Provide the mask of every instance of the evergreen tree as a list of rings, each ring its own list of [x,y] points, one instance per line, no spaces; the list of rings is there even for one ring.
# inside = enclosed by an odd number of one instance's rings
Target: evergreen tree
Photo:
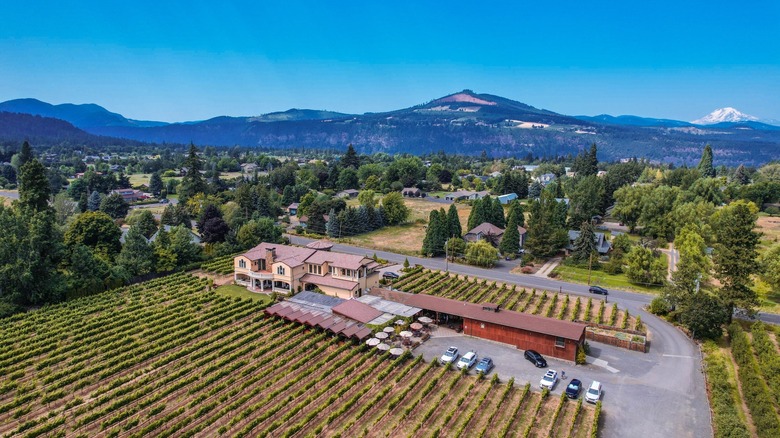
[[[530,185],[528,191],[528,198],[531,199],[535,199],[540,197],[544,187],[541,183],[541,182],[534,180]]]
[[[190,229],[182,226],[176,226],[171,229],[170,237],[171,245],[171,249],[176,255],[178,265],[183,266],[196,261],[200,259],[201,248],[199,245],[192,242],[192,235]]]
[[[520,236],[518,228],[518,223],[517,216],[515,211],[510,211],[506,229],[503,235],[498,249],[505,255],[514,255],[519,252]]]
[[[280,227],[275,225],[273,220],[269,218],[261,218],[256,220],[251,220],[242,225],[238,230],[236,238],[239,245],[243,248],[251,248],[258,245],[262,242],[277,243],[281,240],[282,230]]]
[[[684,312],[684,308],[688,306],[699,288],[705,285],[711,268],[710,258],[706,254],[706,245],[697,225],[693,223],[688,223],[680,230],[675,239],[675,247],[679,253],[679,260],[676,264],[676,269],[672,274],[672,282],[665,288],[663,295],[667,302],[672,305],[680,308]]]
[[[100,205],[102,200],[100,195],[97,191],[93,191],[90,195],[88,199],[87,207],[88,211],[97,211],[100,209]]]
[[[319,201],[315,201],[308,207],[308,219],[307,230],[313,233],[322,234],[326,233],[325,224],[326,226],[325,219],[322,217],[325,213],[323,207]]]
[[[127,202],[125,202],[122,196],[116,193],[114,193],[102,199],[99,205],[99,210],[109,215],[114,219],[120,219],[125,217],[129,210],[129,206]]]
[[[345,169],[350,167],[356,170],[360,167],[360,160],[352,144],[349,144],[347,150],[345,154],[341,160],[341,167]]]
[[[31,147],[28,141],[24,141],[21,147],[20,151],[18,155],[18,170],[25,164],[29,162],[34,158]]]
[[[713,152],[711,147],[708,143],[704,148],[701,159],[698,165],[698,170],[702,177],[709,178],[716,176],[715,170],[713,166]]]
[[[581,223],[579,236],[574,240],[571,258],[574,262],[581,263],[589,262],[592,256],[597,255],[596,237],[593,225],[590,221],[585,221]]]
[[[160,273],[173,271],[177,266],[178,262],[176,253],[172,250],[170,232],[165,231],[164,227],[161,227],[153,243],[155,266],[155,271]]]
[[[589,152],[587,156],[587,163],[588,175],[596,175],[598,172],[598,170],[597,147],[595,143],[592,143]]]
[[[525,227],[525,223],[524,208],[522,204],[517,200],[515,200],[510,203],[510,215],[513,214],[516,216],[517,225],[521,227]]]
[[[21,166],[18,179],[19,191],[19,204],[22,210],[29,212],[40,212],[48,209],[48,201],[51,194],[49,183],[46,174],[46,169],[38,160],[33,158],[28,162]]]
[[[422,248],[422,254],[426,256],[436,256],[444,254],[444,248],[445,240],[442,239],[444,223],[438,210],[432,210],[429,216],[429,220]]]
[[[159,197],[163,190],[164,186],[163,181],[159,172],[153,172],[150,178],[149,186],[149,190],[154,196]]]
[[[716,212],[713,228],[716,240],[715,249],[713,256],[716,277],[722,285],[721,293],[724,300],[731,310],[736,306],[751,312],[757,304],[756,292],[751,288],[752,282],[752,276],[758,272],[757,249],[760,239],[760,234],[754,231],[756,224],[758,210],[754,204],[738,200]]]
[[[136,221],[133,225],[142,235],[148,239],[157,231],[157,224],[152,212],[144,208],[138,215],[138,217]]]
[[[371,231],[370,224],[370,219],[366,205],[362,205],[357,208],[357,224],[359,228],[359,232],[363,233]]]
[[[78,202],[78,211],[82,213],[88,211],[88,197],[86,193],[86,192],[80,195]]]
[[[450,206],[447,214],[448,228],[448,237],[461,237],[462,233],[462,229],[460,221],[458,214],[457,209],[454,204],[450,204]]]
[[[544,191],[539,199],[531,203],[530,217],[528,224],[528,235],[526,247],[535,257],[544,258],[553,256],[567,244],[568,240],[568,235],[560,220],[560,210],[559,203],[555,200],[550,192]]]
[[[187,159],[183,162],[186,169],[186,173],[182,179],[177,191],[179,195],[179,201],[184,204],[191,197],[198,193],[205,193],[209,190],[207,184],[200,171],[203,169],[201,158],[197,155],[198,149],[191,143],[190,146]]]
[[[740,164],[737,168],[735,172],[734,179],[738,184],[742,185],[746,185],[750,183],[750,177],[746,169],[745,169],[744,165]]]
[[[505,228],[506,224],[503,206],[496,197],[491,203],[492,212],[491,217],[491,223],[496,226],[500,228]]]
[[[132,226],[125,236],[125,242],[115,262],[126,271],[130,277],[140,276],[153,272],[154,268],[153,249],[144,235],[138,226]]]
[[[333,238],[337,238],[341,237],[340,235],[341,227],[341,223],[338,216],[332,207],[329,214],[329,219],[326,224],[326,232],[329,237]]]
[[[477,199],[472,202],[471,209],[467,222],[467,227],[469,231],[474,228],[478,225],[485,221],[482,215],[482,211],[481,207],[482,201],[479,199]]]

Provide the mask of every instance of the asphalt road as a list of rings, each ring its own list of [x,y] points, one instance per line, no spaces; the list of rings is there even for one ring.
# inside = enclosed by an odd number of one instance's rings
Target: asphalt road
[[[611,289],[608,301],[618,303],[633,315],[640,315],[644,324],[649,328],[651,345],[649,353],[644,354],[620,351],[601,344],[592,344],[592,356],[610,362],[631,362],[605,381],[615,385],[609,391],[604,403],[605,422],[602,436],[609,437],[644,436],[675,437],[697,437],[712,436],[710,413],[702,370],[700,352],[696,344],[676,328],[645,311],[643,307],[651,301],[653,296]],[[346,245],[334,244],[333,251],[370,256],[374,253],[379,257],[395,263],[402,263],[406,257],[411,264],[419,264],[429,268],[443,270],[447,268],[452,272],[520,285],[525,287],[557,290],[571,294],[588,296],[587,286],[527,275],[511,274],[504,269],[492,270],[457,264],[448,263],[443,259],[426,259]],[[290,239],[293,244],[305,245],[313,240],[291,235]],[[566,375],[575,375],[573,370]]]

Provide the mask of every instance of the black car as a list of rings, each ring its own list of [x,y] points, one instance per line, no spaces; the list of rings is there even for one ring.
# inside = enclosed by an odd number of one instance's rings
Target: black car
[[[532,363],[539,368],[547,368],[547,363],[543,356],[539,353],[533,350],[525,350],[524,357]]]
[[[589,293],[594,294],[608,295],[608,291],[604,288],[599,286],[590,286],[589,289]]]
[[[582,382],[578,379],[572,379],[569,383],[565,391],[567,397],[572,399],[576,399],[579,395],[582,389]]]
[[[383,278],[388,279],[398,279],[399,277],[399,275],[397,273],[389,271],[383,273]]]

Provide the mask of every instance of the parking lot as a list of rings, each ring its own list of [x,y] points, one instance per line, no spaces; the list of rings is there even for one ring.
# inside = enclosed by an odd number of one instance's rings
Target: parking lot
[[[693,360],[689,357],[634,352],[612,346],[590,342],[591,353],[585,366],[547,356],[548,368],[537,368],[523,357],[523,351],[512,346],[461,334],[443,327],[436,327],[431,338],[415,349],[415,354],[422,354],[426,361],[437,360],[449,346],[456,346],[461,354],[474,350],[480,358],[487,356],[493,359],[495,366],[488,376],[497,373],[503,383],[514,377],[516,386],[530,382],[533,390],[540,391],[539,382],[547,369],[565,371],[566,379],[558,382],[552,393],[559,396],[571,379],[576,378],[583,382],[583,393],[593,380],[599,380],[603,386],[602,396],[604,419],[602,437],[657,436],[693,437],[698,436],[694,430],[680,430],[665,423],[663,419],[683,415],[696,415],[703,408],[708,410],[706,399],[698,401],[690,385],[704,384],[700,373],[680,379],[672,369],[683,368],[674,366],[676,362]],[[708,423],[710,418],[700,418]]]

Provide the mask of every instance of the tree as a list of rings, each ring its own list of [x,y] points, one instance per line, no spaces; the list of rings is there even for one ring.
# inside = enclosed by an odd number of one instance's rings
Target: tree
[[[475,242],[466,244],[465,260],[470,264],[490,268],[494,266],[497,259],[498,258],[496,249],[489,243],[482,240],[480,240]]]
[[[752,283],[751,276],[758,272],[757,251],[760,234],[754,231],[757,218],[757,208],[754,204],[738,200],[716,212],[713,222],[713,226],[716,242],[714,249],[713,258],[715,275],[722,285],[721,296],[732,311],[735,305],[750,312],[757,304],[756,293],[750,287]]]
[[[518,219],[515,210],[510,211],[506,229],[503,235],[498,249],[505,255],[514,255],[518,253],[520,248],[520,236],[518,228]]]
[[[202,241],[205,243],[213,243],[224,242],[230,229],[227,223],[220,217],[216,217],[207,220],[203,225],[202,229],[200,229]]]
[[[359,193],[358,198],[359,203],[364,206],[369,206],[373,208],[377,207],[376,206],[375,193],[373,190],[364,190]]]
[[[525,247],[536,257],[542,258],[551,257],[560,251],[568,242],[568,236],[566,231],[560,221],[559,214],[559,202],[554,199],[551,193],[544,191],[539,199],[531,202],[530,216],[528,223],[528,236]]]
[[[429,216],[429,220],[421,252],[424,256],[438,256],[444,254],[444,249],[447,238],[448,226],[446,219],[447,218],[442,216],[438,210],[432,210]]]
[[[17,169],[21,169],[21,167],[29,162],[34,158],[31,147],[28,141],[24,141],[21,147],[20,151],[18,155],[18,165]]]
[[[534,180],[530,185],[528,191],[528,198],[530,199],[534,199],[539,198],[541,194],[544,188],[544,187],[541,183],[541,182]]]
[[[386,223],[389,225],[399,225],[406,222],[411,212],[404,202],[402,195],[398,192],[390,192],[382,198],[382,206],[384,210]]]
[[[180,202],[185,203],[191,197],[198,193],[207,193],[208,186],[201,173],[203,168],[202,161],[197,154],[198,150],[191,142],[187,159],[183,162],[186,168],[186,172],[177,190]]]
[[[116,193],[104,197],[100,204],[100,211],[104,212],[114,219],[120,219],[125,217],[129,210],[129,205],[124,200],[122,196]]]
[[[462,233],[462,229],[457,209],[454,204],[451,204],[447,213],[448,231],[448,237],[461,237]]]
[[[70,197],[64,192],[59,192],[54,198],[52,205],[55,213],[55,218],[58,225],[65,225],[68,220],[78,212],[78,204],[70,199]]]
[[[192,242],[192,234],[189,228],[181,226],[176,226],[171,229],[170,236],[170,248],[176,256],[178,266],[183,266],[196,261],[200,260],[201,247],[195,243]]]
[[[275,225],[273,220],[269,218],[260,218],[256,220],[251,220],[240,227],[236,237],[239,244],[243,248],[251,248],[263,242],[277,243],[281,240],[282,232],[281,228]]]
[[[65,281],[68,297],[75,297],[84,296],[100,292],[110,288],[120,286],[128,276],[122,276],[122,269],[113,269],[109,262],[96,255],[86,246],[82,244],[77,244],[68,248],[67,256],[63,263],[66,272]]]
[[[154,253],[155,267],[155,271],[161,273],[173,271],[178,265],[177,254],[172,250],[170,233],[166,231],[164,227],[161,227],[152,245]]]
[[[713,152],[711,147],[708,143],[703,150],[701,159],[698,165],[698,169],[701,176],[706,178],[709,177],[711,178],[716,176],[715,170],[713,166]]]
[[[359,187],[359,183],[356,170],[352,167],[341,169],[337,182],[337,189],[341,190],[352,189],[356,189]]]
[[[121,251],[121,245],[119,241],[121,234],[121,230],[116,225],[111,217],[102,212],[88,212],[80,215],[73,221],[65,233],[64,238],[65,244],[71,247],[78,244],[82,244],[88,247],[99,256],[109,261]]]
[[[467,226],[470,231],[472,229],[482,223],[487,221],[484,213],[483,204],[484,200],[477,199],[472,202],[471,209],[467,222]]]
[[[506,224],[506,220],[504,215],[504,211],[503,207],[498,198],[491,199],[490,197],[486,197],[490,206],[491,210],[490,218],[489,222],[498,227],[499,228],[505,228]]]
[[[330,209],[329,218],[326,224],[326,232],[329,237],[334,238],[340,238],[342,230],[342,224],[338,214],[336,214],[334,209]]]
[[[742,163],[737,168],[734,175],[734,181],[741,185],[746,185],[750,183],[750,175]]]
[[[674,306],[680,306],[682,314],[690,304],[694,296],[706,282],[711,268],[711,262],[705,251],[706,245],[697,225],[693,223],[687,223],[680,231],[675,240],[675,246],[679,253],[679,260],[676,265],[677,269],[672,273],[672,282],[664,289],[663,296],[667,302]]]
[[[761,278],[772,287],[773,291],[780,291],[780,244],[776,244],[763,254],[759,260],[761,271]]]
[[[149,238],[157,231],[157,223],[151,211],[146,209],[139,209],[133,211],[127,218],[126,222],[133,227],[135,227],[144,237]]]
[[[649,285],[658,285],[663,284],[666,272],[663,261],[654,254],[653,250],[640,246],[635,246],[626,257],[626,269],[625,273],[629,280],[635,283]]]
[[[644,199],[648,196],[652,189],[650,186],[623,186],[614,192],[614,196],[616,204],[612,214],[620,220],[624,224],[629,227],[630,233],[634,232],[641,216]]]
[[[160,197],[164,187],[163,181],[159,172],[155,172],[151,174],[149,185],[149,190],[155,197]]]
[[[720,337],[722,333],[722,327],[729,319],[728,306],[723,303],[718,296],[709,293],[705,291],[697,292],[690,300],[684,311],[680,313],[681,322],[691,331],[694,338],[699,339],[716,339]]]
[[[39,212],[48,209],[48,201],[51,194],[49,183],[46,174],[46,169],[38,160],[33,158],[28,162],[21,166],[18,179],[19,197],[19,204],[23,210],[30,212]]]
[[[131,226],[125,237],[125,242],[116,260],[117,265],[124,269],[127,273],[129,277],[141,276],[153,272],[154,268],[154,252],[152,247],[138,226]]]
[[[576,263],[585,263],[591,261],[592,256],[597,254],[596,237],[594,227],[590,221],[585,221],[581,223],[579,234],[573,243],[573,250],[571,256],[572,261]]]
[[[602,200],[604,196],[604,180],[594,175],[583,177],[578,177],[575,186],[570,195],[569,212],[569,223],[572,228],[578,227],[585,221],[591,221],[594,216],[603,214],[600,208]]]
[[[168,204],[163,211],[160,221],[162,225],[167,225],[174,226],[181,225],[190,228],[191,226],[191,220],[188,212],[186,208],[183,204],[180,203],[176,204]]]
[[[324,217],[323,217],[326,211],[320,201],[316,200],[308,207],[308,219],[307,230],[313,233],[321,234],[325,234],[326,230],[326,223]]]
[[[92,191],[88,198],[87,209],[89,211],[98,211],[100,207],[101,202],[101,198],[100,194],[96,191]]]
[[[357,154],[352,144],[349,144],[347,150],[345,154],[341,159],[340,164],[343,169],[351,168],[356,171],[360,166],[360,159]]]

